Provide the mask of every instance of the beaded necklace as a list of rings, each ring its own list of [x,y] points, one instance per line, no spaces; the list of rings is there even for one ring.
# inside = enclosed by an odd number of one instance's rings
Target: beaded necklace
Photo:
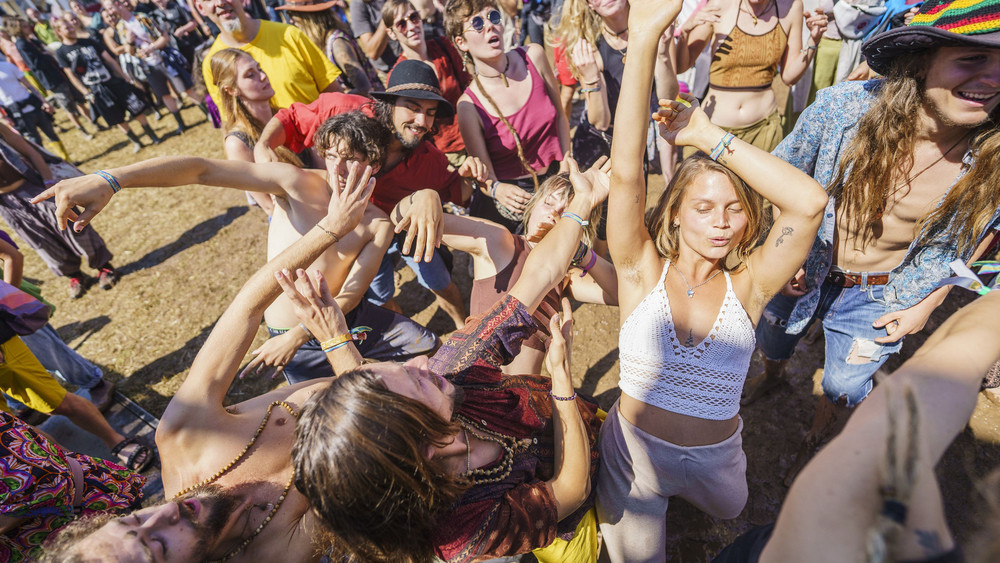
[[[249,442],[235,458],[212,476],[197,484],[183,489],[175,494],[171,500],[175,499],[197,488],[202,487],[215,481],[227,472],[243,458],[252,447],[266,425],[274,407],[279,405],[286,409],[291,415],[297,419],[299,415],[292,407],[283,401],[274,401],[269,405],[261,423]],[[223,562],[229,560],[248,546],[251,542],[266,526],[272,519],[285,499],[294,481],[294,467],[291,475],[279,498],[268,513],[264,520],[242,543],[219,560]]]
[[[470,469],[463,475],[474,485],[497,483],[506,479],[512,473],[515,451],[527,448],[532,442],[531,438],[521,440],[479,427],[460,414],[457,418],[466,433],[467,442],[469,433],[480,439],[498,444],[504,452],[500,462],[490,469],[482,468]],[[467,467],[471,467],[471,444],[468,444],[467,455]]]

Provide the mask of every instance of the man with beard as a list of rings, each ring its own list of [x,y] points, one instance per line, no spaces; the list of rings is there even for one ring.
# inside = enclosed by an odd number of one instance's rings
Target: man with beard
[[[795,129],[774,152],[826,186],[831,195],[824,222],[802,271],[770,302],[757,329],[757,342],[765,356],[765,375],[749,388],[744,405],[774,384],[800,337],[814,320],[821,319],[826,342],[823,390],[828,400],[820,399],[813,427],[786,479],[787,483],[827,433],[872,390],[872,377],[892,353],[899,351],[904,335],[919,332],[948,292],[935,286],[948,276],[952,260],[973,261],[984,253],[1000,224],[1000,165],[1000,129],[997,122],[1000,93],[1000,0],[965,1],[927,0],[910,25],[874,36],[862,47],[869,66],[886,78],[867,82],[845,82],[820,92],[815,103],[804,111]]]
[[[397,64],[389,78],[386,91],[370,93],[376,100],[373,105],[364,108],[393,133],[394,137],[385,149],[385,162],[377,174],[378,181],[372,202],[388,214],[403,199],[410,198],[408,217],[401,219],[396,229],[397,233],[407,230],[406,236],[399,235],[387,253],[369,294],[371,302],[399,311],[391,302],[394,291],[393,265],[399,253],[417,275],[418,282],[434,294],[439,305],[459,328],[463,327],[466,313],[462,297],[438,248],[442,235],[442,200],[462,205],[469,200],[472,191],[487,179],[486,168],[478,158],[469,158],[456,170],[450,169],[447,157],[431,142],[437,119],[451,119],[455,109],[441,94],[440,85],[433,68],[422,61],[406,60]],[[255,158],[258,163],[277,160],[272,148],[283,144],[293,151],[309,146],[312,131],[332,115],[344,110],[344,96],[324,96],[308,106],[297,104],[277,113],[265,127],[255,148]]]
[[[264,310],[281,292],[276,280],[290,275],[287,270],[306,267],[330,247],[336,247],[361,221],[374,185],[370,168],[353,161],[344,185],[334,179],[330,187],[331,195],[326,215],[299,239],[250,278],[217,323],[191,366],[188,376],[167,407],[155,435],[161,456],[163,488],[168,501],[116,519],[86,520],[69,529],[47,549],[49,561],[116,561],[129,560],[176,561],[222,560],[253,561],[316,561],[323,535],[305,499],[292,485],[294,476],[290,455],[296,419],[307,398],[329,383],[319,379],[286,387],[225,408],[225,395],[242,360],[257,333]],[[83,197],[58,196],[61,222],[77,218],[71,206],[81,203],[85,209],[75,226],[88,222],[117,190],[113,176],[102,188],[87,184]],[[355,366],[361,360],[354,347],[344,346],[328,354],[333,365]],[[343,335],[349,330],[342,321],[329,329]],[[326,340],[336,335],[316,332],[315,337]],[[329,179],[339,178],[331,169]]]
[[[219,92],[212,78],[210,60],[215,53],[227,47],[237,48],[251,54],[268,76],[275,93],[271,103],[280,108],[287,107],[294,102],[309,103],[316,99],[321,92],[336,92],[340,90],[336,82],[340,72],[316,45],[311,42],[305,34],[293,26],[281,23],[257,20],[245,13],[242,2],[235,0],[194,0],[198,11],[219,27],[221,31],[206,54],[202,65],[203,75],[210,95],[217,101]]]

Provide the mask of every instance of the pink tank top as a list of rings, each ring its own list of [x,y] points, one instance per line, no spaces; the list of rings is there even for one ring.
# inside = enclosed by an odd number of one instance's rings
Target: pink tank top
[[[559,143],[556,108],[547,94],[544,81],[522,48],[515,51],[525,61],[531,81],[531,92],[525,104],[514,113],[506,117],[520,137],[525,158],[534,170],[544,170],[553,162],[562,160],[563,154]],[[500,118],[490,114],[470,86],[467,91],[479,113],[483,128],[486,146],[495,171],[499,180],[512,180],[529,174],[518,157],[516,144],[512,135]]]

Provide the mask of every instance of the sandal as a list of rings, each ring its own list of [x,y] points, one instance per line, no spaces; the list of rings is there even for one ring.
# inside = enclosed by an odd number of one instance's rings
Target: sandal
[[[127,468],[137,473],[141,473],[152,463],[154,455],[148,447],[140,443],[133,437],[129,437],[117,444],[111,451],[112,455],[116,456]],[[130,445],[136,446],[127,454],[123,452]]]

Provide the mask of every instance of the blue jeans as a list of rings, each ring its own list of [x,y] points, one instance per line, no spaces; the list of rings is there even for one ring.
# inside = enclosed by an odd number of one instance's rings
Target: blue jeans
[[[405,233],[396,234],[393,242],[384,256],[378,272],[365,296],[368,301],[377,305],[381,305],[391,300],[395,292],[395,283],[394,272],[395,266],[401,258],[416,275],[418,283],[423,287],[435,292],[444,291],[452,282],[450,269],[443,255],[447,250],[442,248],[436,249],[430,262],[417,262],[413,260],[412,256],[402,255],[400,249],[405,238]]]
[[[902,345],[902,340],[889,344],[877,344],[873,339],[887,335],[885,328],[875,329],[871,324],[886,312],[883,300],[884,286],[878,285],[844,288],[825,282],[821,287],[820,299],[817,309],[809,323],[799,334],[786,334],[785,326],[797,299],[777,294],[767,306],[756,330],[757,344],[767,359],[777,361],[790,359],[797,343],[815,320],[821,319],[825,338],[825,358],[822,385],[824,393],[832,402],[845,396],[848,406],[853,407],[863,400],[872,389],[872,377],[892,353],[898,352]]]
[[[420,355],[429,353],[437,348],[440,342],[437,336],[427,328],[404,316],[362,300],[357,307],[345,315],[348,327],[368,326],[372,329],[365,340],[354,344],[363,358],[384,361],[401,361]],[[330,377],[334,375],[332,368],[316,339],[311,339],[300,347],[283,371],[286,380],[291,384],[323,377]],[[272,338],[289,330],[267,327]]]
[[[51,324],[47,323],[33,334],[20,336],[23,342],[46,370],[55,373],[58,378],[65,382],[84,389],[90,389],[96,386],[101,382],[103,375],[102,370],[81,356],[61,340]],[[7,397],[7,404],[16,409],[23,408],[21,404]]]

